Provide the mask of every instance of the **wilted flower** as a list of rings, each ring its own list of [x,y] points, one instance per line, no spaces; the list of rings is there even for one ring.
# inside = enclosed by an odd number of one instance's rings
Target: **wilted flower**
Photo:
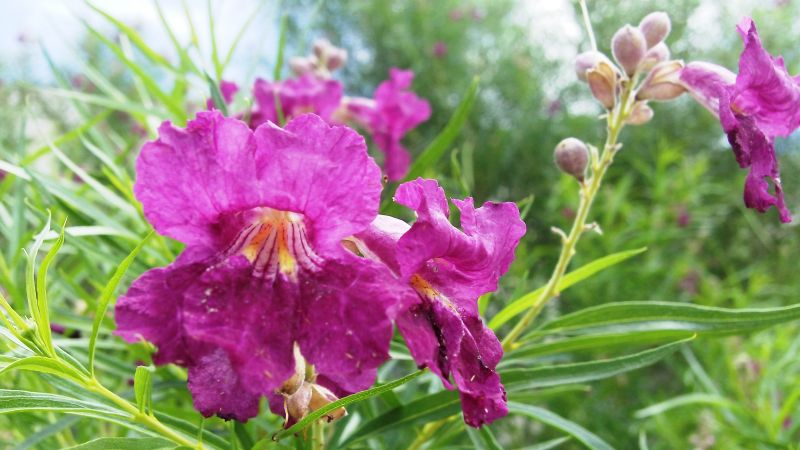
[[[313,113],[321,117],[325,122],[330,122],[333,113],[341,102],[343,91],[341,83],[335,80],[322,79],[310,73],[299,77],[277,82],[272,82],[261,79],[256,80],[253,91],[256,104],[251,119],[251,125],[254,129],[261,124],[270,121],[274,123],[279,123],[278,107],[280,107],[284,117],[287,121],[302,114]]]
[[[779,210],[781,222],[791,222],[791,216],[785,204],[774,146],[774,137],[779,136],[786,137],[800,126],[800,81],[787,73],[782,57],[774,58],[763,48],[752,19],[746,17],[736,26],[744,42],[744,49],[740,58],[738,75],[722,67],[710,63],[694,62],[687,65],[681,73],[681,80],[697,100],[719,118],[741,168],[750,168],[745,185],[744,198],[746,206],[764,212],[772,205]],[[764,178],[771,180],[775,188],[774,195],[769,192],[769,184]]]
[[[451,377],[459,391],[466,423],[475,428],[507,414],[506,395],[495,368],[502,355],[502,347],[496,336],[481,321],[476,302],[480,295],[497,289],[499,279],[513,261],[515,248],[526,229],[515,203],[486,203],[476,210],[471,198],[452,201],[461,213],[462,231],[450,224],[448,202],[443,190],[435,180],[418,179],[400,185],[395,196],[395,201],[417,212],[417,220],[411,227],[399,220],[385,216],[378,216],[369,229],[355,236],[351,241],[360,253],[385,263],[407,286],[403,312],[397,317],[397,324],[416,362],[437,374],[447,388],[452,388]]]
[[[351,117],[359,124],[368,130],[376,144],[386,155],[384,165],[387,174],[390,180],[400,180],[407,174],[411,157],[401,142],[405,134],[430,117],[431,111],[428,102],[409,90],[414,76],[412,71],[393,68],[390,71],[390,79],[381,83],[375,92],[374,101],[366,99],[352,99],[344,105]]]
[[[270,122],[253,131],[243,122],[211,111],[199,113],[183,130],[166,123],[159,128],[159,139],[145,144],[137,162],[136,196],[142,203],[145,216],[158,232],[187,245],[176,261],[167,267],[151,269],[135,281],[116,306],[117,333],[131,343],[146,338],[159,348],[153,359],[157,364],[174,363],[187,367],[194,404],[203,414],[245,420],[257,414],[260,395],[273,395],[295,372],[294,346],[315,369],[316,383],[339,395],[359,391],[373,385],[377,366],[387,358],[392,329],[395,277],[380,263],[353,255],[342,247],[341,240],[365,229],[377,215],[381,188],[381,171],[368,155],[363,138],[347,127],[329,125],[311,113],[295,118],[282,129]]]

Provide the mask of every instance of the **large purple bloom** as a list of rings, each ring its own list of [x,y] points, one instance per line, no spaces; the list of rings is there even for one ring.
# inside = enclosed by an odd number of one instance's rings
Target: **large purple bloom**
[[[135,281],[116,306],[117,333],[131,343],[145,338],[159,347],[154,359],[157,364],[175,363],[189,368],[189,385],[196,407],[204,414],[245,420],[257,414],[259,397],[270,395],[295,372],[294,345],[318,375],[318,383],[341,395],[369,388],[374,380],[377,366],[388,357],[395,279],[381,263],[353,255],[342,247],[341,240],[365,229],[377,215],[381,185],[380,169],[368,155],[363,138],[347,127],[331,126],[315,115],[301,115],[282,128],[268,122],[252,132],[245,123],[213,111],[199,113],[183,130],[166,123],[159,128],[159,139],[145,145],[137,162],[137,179],[134,190],[147,218],[158,232],[187,244],[183,254],[169,266],[148,271]]]
[[[722,67],[710,63],[694,62],[687,65],[681,73],[681,79],[696,99],[711,111],[718,116],[734,152],[737,161],[742,168],[750,168],[745,184],[744,199],[746,206],[764,212],[773,205],[779,210],[781,222],[791,222],[791,217],[784,201],[778,165],[774,148],[774,137],[779,136],[786,137],[800,126],[800,78],[789,76],[781,57],[774,58],[763,48],[754,23],[751,18],[745,18],[736,26],[744,42],[744,49],[740,58],[738,75]],[[774,184],[774,194],[770,193],[768,178]]]
[[[409,70],[401,70],[393,67],[390,71],[390,79],[381,83],[376,90],[374,100],[358,98],[349,100],[345,106],[353,119],[370,132],[376,144],[385,154],[385,160],[384,167],[390,180],[401,180],[407,173],[411,158],[408,152],[401,142],[402,138],[411,130],[430,117],[431,111],[428,102],[409,90],[415,74]]]
[[[397,317],[397,324],[416,362],[422,367],[428,367],[441,378],[447,388],[457,387],[460,393],[466,423],[476,428],[507,414],[506,394],[495,368],[502,355],[502,347],[496,336],[481,321],[476,302],[480,295],[497,289],[499,279],[513,261],[515,248],[526,229],[515,204],[488,202],[476,210],[471,198],[452,201],[461,213],[462,232],[449,223],[449,205],[443,190],[434,180],[418,179],[401,185],[394,198],[397,202],[417,212],[417,221],[411,226],[391,217],[379,216],[368,230],[358,234],[351,240],[362,255],[382,261],[408,286],[403,304],[403,312]]]
[[[314,113],[330,123],[332,114],[339,106],[342,99],[343,89],[341,83],[335,80],[319,78],[313,74],[309,73],[299,77],[276,82],[257,79],[253,89],[253,93],[256,104],[250,121],[253,128],[268,121],[275,123],[279,122],[276,100],[279,100],[281,110],[286,121],[305,113]]]

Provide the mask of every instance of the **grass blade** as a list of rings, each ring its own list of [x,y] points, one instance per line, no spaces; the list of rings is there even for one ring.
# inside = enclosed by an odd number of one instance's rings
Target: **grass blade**
[[[530,405],[527,405],[515,402],[509,402],[508,407],[511,414],[523,415],[563,431],[582,443],[588,448],[594,450],[614,450],[613,447],[599,437],[579,425],[545,409]]]

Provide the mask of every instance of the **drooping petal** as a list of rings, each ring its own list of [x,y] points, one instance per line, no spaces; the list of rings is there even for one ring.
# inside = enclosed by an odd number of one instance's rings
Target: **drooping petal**
[[[680,78],[691,94],[699,103],[715,115],[719,116],[720,108],[720,98],[729,87],[735,83],[736,78],[736,74],[721,66],[715,64],[704,62],[690,62],[682,69]]]
[[[763,48],[754,23],[749,17],[746,17],[736,26],[744,42],[744,48],[739,61],[739,70],[731,100],[737,109],[755,118],[758,127],[767,137],[781,136],[786,137],[800,126],[800,83],[788,74],[782,58],[774,58]]]
[[[232,366],[226,353],[221,349],[215,349],[198,358],[198,362],[190,367],[188,373],[188,387],[192,395],[194,407],[206,417],[216,415],[226,420],[233,419],[243,422],[258,415],[260,395],[249,392],[244,386],[238,375]]]
[[[317,116],[310,114],[293,119],[283,130],[272,124],[266,124],[255,131],[258,153],[257,172],[266,175],[259,185],[259,191],[263,193],[263,204],[275,209],[302,213],[306,219],[313,248],[320,253],[338,253],[341,249],[341,240],[366,228],[377,214],[382,186],[380,170],[372,158],[368,156],[364,139],[353,130],[343,126],[330,126]]]
[[[285,80],[280,82],[272,82],[261,79],[256,80],[253,90],[256,106],[251,122],[252,127],[255,128],[268,121],[278,123],[278,115],[276,103],[276,97],[280,105],[283,116],[287,121],[304,113],[314,113],[328,121],[341,102],[343,91],[343,87],[339,81],[329,79],[325,80],[309,73],[299,77]]]
[[[259,197],[254,153],[256,147],[249,128],[239,120],[224,117],[219,111],[198,112],[196,118],[188,123],[186,129],[178,129],[167,121],[159,127],[159,138],[144,145],[136,163],[137,176],[134,191],[137,198],[142,204],[145,216],[159,233],[187,244],[200,244],[212,247],[218,245],[214,224],[221,214],[258,205]]]
[[[356,253],[360,254],[369,259],[383,263],[396,275],[400,275],[400,268],[397,256],[397,241],[410,229],[410,225],[403,221],[390,216],[382,215],[378,215],[367,228],[346,240],[347,242],[352,243],[355,248]]]

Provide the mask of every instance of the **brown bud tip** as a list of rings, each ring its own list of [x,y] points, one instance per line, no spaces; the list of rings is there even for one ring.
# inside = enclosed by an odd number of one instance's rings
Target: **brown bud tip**
[[[612,39],[612,50],[613,56],[629,77],[633,74],[641,62],[644,58],[647,48],[647,43],[643,34],[638,28],[630,25],[626,25],[615,33]]]
[[[589,156],[589,152],[587,146],[579,139],[570,137],[563,140],[556,146],[554,153],[554,159],[556,164],[560,170],[575,177],[580,181],[583,180],[585,171],[588,164]]]
[[[338,400],[335,394],[323,386],[317,384],[313,384],[311,398],[309,406],[311,411],[314,411],[333,402]],[[332,422],[345,416],[347,413],[344,407],[341,407],[327,413],[323,418],[328,422]]]
[[[312,384],[305,382],[295,393],[286,398],[285,403],[286,411],[290,419],[287,423],[299,421],[307,415],[312,409],[310,406],[313,393]]]
[[[677,97],[687,90],[680,81],[680,73],[683,67],[683,63],[677,60],[662,62],[656,65],[651,71],[637,92],[636,97],[639,100],[655,100],[662,101],[671,100]]]
[[[669,49],[665,43],[661,42],[648,50],[646,53],[644,58],[639,67],[640,70],[646,71],[651,69],[658,63],[668,60],[670,57],[670,53]]]
[[[611,64],[602,61],[586,72],[588,83],[594,97],[607,109],[612,109],[616,101],[616,92],[618,83],[619,75],[617,71]]]
[[[648,106],[646,101],[640,101],[635,103],[628,117],[625,122],[631,125],[641,125],[646,123],[650,121],[654,114],[653,110]]]
[[[582,81],[587,82],[587,77],[586,72],[591,69],[595,68],[600,62],[605,62],[610,63],[607,57],[601,53],[596,51],[588,51],[577,55],[575,62],[575,69],[577,77]]]
[[[645,37],[648,48],[651,48],[664,40],[668,35],[671,30],[671,22],[668,15],[664,12],[653,12],[644,17],[640,23],[639,27]]]

